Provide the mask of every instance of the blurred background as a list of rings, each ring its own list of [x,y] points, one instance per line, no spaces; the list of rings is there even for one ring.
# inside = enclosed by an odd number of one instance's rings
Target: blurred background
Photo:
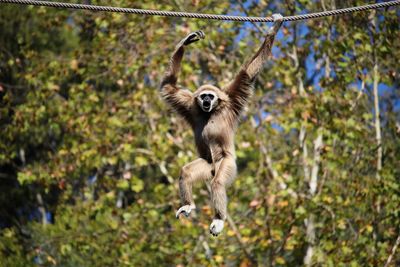
[[[400,9],[393,8],[284,24],[276,39],[273,55],[257,79],[251,104],[243,117],[236,138],[238,177],[228,191],[230,216],[223,233],[217,238],[210,236],[208,229],[212,214],[207,187],[200,183],[194,190],[198,210],[191,218],[175,219],[174,214],[179,205],[178,179],[180,167],[197,158],[191,130],[160,99],[159,84],[176,43],[189,32],[202,29],[207,38],[187,48],[179,83],[192,91],[205,82],[222,86],[229,82],[242,65],[260,46],[269,23],[244,23],[104,13],[4,4],[0,6],[0,266],[342,266],[400,266],[399,244],[400,206]],[[281,13],[285,16],[376,3],[368,0],[272,1],[127,1],[86,0],[82,3],[151,9],[256,16],[269,16],[273,13]]]

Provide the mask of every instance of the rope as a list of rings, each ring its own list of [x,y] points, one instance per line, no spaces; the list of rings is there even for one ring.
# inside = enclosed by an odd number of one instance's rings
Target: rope
[[[155,16],[180,17],[214,20],[240,21],[242,22],[246,21],[253,22],[271,22],[273,21],[272,17],[256,17],[236,16],[224,15],[206,14],[182,12],[151,10],[105,6],[81,4],[79,4],[33,0],[0,0],[0,3],[8,3],[26,5],[42,6],[60,8],[80,9],[84,10],[99,11],[125,13]],[[293,21],[313,19],[322,17],[340,15],[355,12],[388,7],[400,5],[400,0],[391,1],[355,7],[334,10],[301,15],[289,16],[284,17],[283,21]]]

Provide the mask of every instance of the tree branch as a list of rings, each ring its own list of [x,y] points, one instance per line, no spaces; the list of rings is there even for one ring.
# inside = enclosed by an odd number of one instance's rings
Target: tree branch
[[[392,249],[391,253],[388,258],[384,266],[384,267],[388,267],[393,259],[394,255],[395,254],[397,249],[400,244],[400,234],[399,234]]]

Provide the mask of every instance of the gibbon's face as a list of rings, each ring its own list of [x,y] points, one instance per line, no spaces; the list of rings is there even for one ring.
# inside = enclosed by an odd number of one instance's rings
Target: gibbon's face
[[[203,90],[197,97],[197,102],[201,109],[205,112],[211,112],[218,104],[218,97],[216,93],[210,90]]]

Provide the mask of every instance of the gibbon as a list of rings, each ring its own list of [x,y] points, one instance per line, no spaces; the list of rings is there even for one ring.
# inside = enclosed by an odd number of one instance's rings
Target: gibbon
[[[271,50],[275,36],[283,21],[283,17],[279,14],[273,14],[274,24],[269,30],[262,45],[253,57],[243,66],[230,84],[221,89],[209,84],[203,85],[193,93],[188,90],[181,89],[177,85],[177,76],[180,68],[185,46],[205,38],[203,31],[192,32],[180,41],[172,55],[169,68],[161,83],[161,93],[166,102],[190,125],[193,130],[199,158],[188,164],[182,168],[179,180],[180,193],[182,205],[176,213],[177,219],[182,212],[187,216],[195,207],[192,195],[192,183],[202,180],[209,180],[211,187],[211,199],[215,214],[209,230],[212,235],[217,236],[223,229],[227,214],[227,200],[226,187],[232,183],[236,175],[237,171],[235,160],[234,133],[237,127],[240,115],[247,104],[252,94],[253,83],[263,64],[271,53]]]

